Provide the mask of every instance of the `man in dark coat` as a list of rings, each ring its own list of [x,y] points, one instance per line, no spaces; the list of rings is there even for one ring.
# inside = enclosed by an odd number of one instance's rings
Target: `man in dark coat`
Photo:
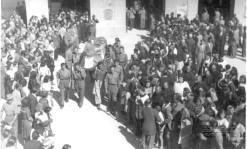
[[[225,38],[225,34],[223,30],[223,28],[224,27],[220,26],[219,31],[216,35],[216,41],[218,41],[214,44],[216,44],[215,47],[215,53],[218,54],[219,54],[219,58],[222,58],[224,55],[224,50]]]
[[[144,122],[143,121],[142,133],[143,131],[142,138],[142,146],[143,148],[152,149],[153,147],[155,137],[156,133],[156,122],[161,122],[161,119],[158,113],[158,111],[152,108],[151,105],[152,104],[150,100],[148,100],[143,104],[145,104],[145,108],[144,106],[142,113]],[[147,140],[148,137],[149,139],[148,144],[146,144]]]
[[[28,98],[28,102],[31,115],[34,120],[35,117],[36,107],[38,103],[36,93],[37,93],[37,89],[33,88],[35,89],[30,90],[30,93],[27,98]]]
[[[193,38],[192,33],[189,33],[189,37],[187,41],[187,46],[189,53],[192,57],[192,60],[195,64],[195,57],[196,43],[194,39]]]
[[[39,136],[38,132],[34,131],[32,134],[32,140],[29,141],[24,144],[24,149],[43,149],[42,145],[38,140]]]

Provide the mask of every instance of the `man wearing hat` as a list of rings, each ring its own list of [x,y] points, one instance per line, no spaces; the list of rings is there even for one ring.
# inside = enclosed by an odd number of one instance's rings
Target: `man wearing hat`
[[[13,131],[12,133],[17,137],[18,133],[18,123],[17,119],[18,115],[18,110],[16,109],[18,109],[17,105],[13,102],[13,98],[12,94],[8,94],[6,97],[6,103],[4,103],[1,109],[0,114],[0,122],[4,121],[5,122],[10,126],[12,127]],[[5,113],[5,117],[3,120],[3,113]]]
[[[156,122],[161,122],[161,119],[159,115],[157,110],[156,110],[151,107],[152,103],[150,99],[146,100],[144,104],[146,106],[143,109],[142,113],[143,117],[142,138],[142,147],[145,149],[152,149],[153,147],[154,142],[155,138],[156,130]],[[150,141],[147,141],[148,140]]]

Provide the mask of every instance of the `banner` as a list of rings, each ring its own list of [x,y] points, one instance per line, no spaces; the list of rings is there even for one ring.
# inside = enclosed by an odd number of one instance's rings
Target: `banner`
[[[44,16],[48,19],[49,19],[49,15],[48,0],[25,0],[26,5],[27,21],[28,23],[29,21],[29,19],[33,16],[37,16],[38,18],[42,18],[40,17]]]

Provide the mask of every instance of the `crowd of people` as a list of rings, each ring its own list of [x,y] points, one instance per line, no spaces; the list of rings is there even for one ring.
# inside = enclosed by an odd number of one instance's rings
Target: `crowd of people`
[[[94,15],[90,20],[88,14],[69,10],[62,10],[56,16],[51,16],[49,21],[45,18],[39,19],[33,16],[26,26],[23,21],[15,12],[9,19],[2,21],[1,40],[1,50],[2,54],[1,61],[1,97],[7,101],[2,107],[0,117],[3,149],[18,146],[18,138],[26,149],[54,148],[54,134],[51,128],[53,118],[50,112],[54,105],[52,92],[56,80],[61,94],[60,103],[61,108],[65,107],[64,102],[68,101],[71,88],[75,90],[78,100],[78,106],[83,108],[83,103],[86,77],[90,77],[90,82],[94,84],[93,91],[95,103],[98,109],[102,110],[101,106],[105,95],[108,101],[107,110],[117,118],[126,120],[126,126],[130,128],[141,141],[142,148],[152,149],[154,145],[160,148],[177,149],[202,149],[206,148],[219,149],[241,149],[245,147],[245,117],[246,79],[245,75],[239,76],[237,68],[225,62],[224,57],[226,51],[231,56],[235,57],[237,48],[241,48],[245,56],[246,44],[246,27],[242,27],[235,16],[228,23],[215,18],[213,22],[205,21],[198,17],[190,21],[182,16],[171,14],[156,17],[152,16],[153,20],[150,37],[144,39],[136,44],[133,53],[129,60],[119,37],[115,39],[115,43],[106,45],[104,60],[98,63],[95,69],[89,70],[84,68],[86,53],[77,53],[79,43],[87,43],[87,52],[93,48],[89,43],[93,43],[96,33],[95,25],[98,21]],[[55,63],[58,55],[65,57],[65,63],[61,63],[61,69],[54,75]]]
[[[190,21],[180,15],[176,16],[172,15],[161,16],[155,20],[154,29],[151,30],[151,35],[149,38],[139,42],[135,46],[134,53],[128,62],[125,58],[124,48],[117,37],[116,42],[110,49],[114,53],[112,57],[116,64],[111,66],[110,73],[106,74],[105,85],[106,92],[112,103],[109,108],[117,118],[119,111],[125,114],[128,122],[128,126],[133,126],[135,134],[141,138],[142,142],[142,147],[150,149],[155,145],[160,148],[176,149],[178,148],[189,149],[193,148],[198,149],[214,148],[220,149],[227,148],[231,149],[244,148],[245,140],[245,105],[246,91],[245,87],[246,79],[245,75],[239,76],[237,68],[232,65],[226,63],[223,57],[227,54],[235,59],[237,48],[242,48],[242,55],[245,56],[246,44],[246,27],[241,26],[235,16],[229,22],[225,22],[221,19],[215,18],[213,22],[206,21],[198,17]]]
[[[134,1],[132,6],[128,8],[127,9],[126,11],[127,25],[130,30],[134,28],[139,29],[146,29],[147,27],[147,22],[148,24],[147,19],[148,21],[147,16],[147,11],[146,9],[140,1]]]
[[[53,118],[50,113],[54,105],[53,91],[54,87],[54,77],[59,79],[60,81],[58,85],[62,93],[67,86],[66,73],[59,73],[63,72],[63,68],[56,74],[54,74],[55,65],[54,63],[57,59],[59,55],[66,56],[66,62],[68,65],[68,48],[72,43],[77,43],[86,41],[89,39],[94,39],[96,35],[96,24],[98,21],[94,15],[90,20],[87,12],[71,11],[67,9],[64,9],[54,16],[50,16],[50,20],[44,17],[38,20],[38,17],[34,16],[28,21],[28,25],[15,11],[8,19],[2,19],[1,42],[1,98],[6,100],[6,103],[2,106],[0,114],[1,128],[1,144],[3,148],[10,148],[13,146],[18,146],[18,139],[24,146],[24,148],[52,148],[54,143],[53,140],[54,134],[51,129],[51,123],[53,122]],[[73,71],[75,78],[81,75],[75,74],[78,71]],[[63,107],[63,102],[60,102],[61,107]],[[61,94],[65,97],[68,95]],[[72,73],[70,70],[68,74]]]

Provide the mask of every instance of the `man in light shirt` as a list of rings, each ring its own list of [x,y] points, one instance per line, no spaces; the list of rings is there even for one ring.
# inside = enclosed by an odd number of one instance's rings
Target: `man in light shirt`
[[[184,81],[183,78],[182,74],[179,74],[178,76],[178,80],[179,81],[175,82],[174,87],[174,92],[177,93],[182,97],[183,97],[184,88],[187,88],[191,91],[190,87],[187,81]]]

